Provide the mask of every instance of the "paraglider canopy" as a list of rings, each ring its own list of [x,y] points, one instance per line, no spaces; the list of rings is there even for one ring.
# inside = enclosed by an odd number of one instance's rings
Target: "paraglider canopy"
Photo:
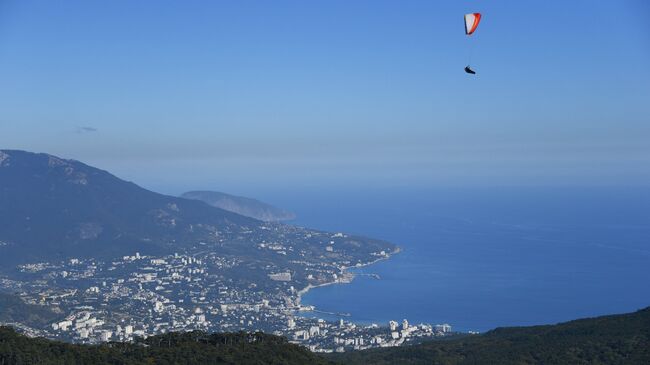
[[[467,36],[472,35],[476,30],[480,22],[481,18],[481,13],[470,13],[464,15],[465,31]],[[464,71],[468,74],[474,75],[477,73],[471,69],[469,64],[464,68]],[[469,63],[471,64],[471,51],[470,49]]]
[[[464,18],[465,22],[465,27],[466,35],[472,35],[477,28],[479,23],[481,19],[481,14],[479,13],[472,13],[468,14],[465,14]]]

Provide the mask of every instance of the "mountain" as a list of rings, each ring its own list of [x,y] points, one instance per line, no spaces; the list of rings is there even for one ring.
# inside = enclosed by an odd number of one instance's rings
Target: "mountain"
[[[91,364],[95,365],[108,364],[198,364],[253,364],[257,365],[274,364],[300,365],[305,364],[332,364],[327,360],[310,352],[306,348],[288,343],[285,338],[259,333],[251,334],[243,333],[207,334],[203,332],[173,333],[155,336],[133,343],[113,343],[98,345],[77,345],[38,338],[30,338],[19,334],[8,327],[0,327],[0,364]]]
[[[183,198],[202,201],[212,206],[219,208],[245,216],[267,222],[283,221],[295,219],[295,214],[290,212],[259,201],[254,199],[226,194],[221,192],[207,191],[192,191],[182,194]]]
[[[436,364],[445,365],[484,364],[593,364],[613,365],[618,364],[650,364],[650,307],[633,313],[582,319],[554,325],[523,327],[498,328],[481,335],[473,335],[453,340],[443,340],[427,342],[412,346],[361,351],[335,355],[332,359],[344,364]]]
[[[277,223],[267,223],[212,206],[200,201],[164,195],[149,191],[106,172],[74,160],[62,159],[52,155],[10,150],[0,150],[0,272],[15,268],[18,264],[45,262],[52,264],[68,258],[86,258],[110,260],[139,252],[145,255],[160,256],[183,252],[201,255],[210,252],[246,264],[247,270],[237,267],[236,279],[246,275],[254,277],[256,285],[262,285],[269,280],[268,270],[293,271],[294,285],[300,287],[327,282],[328,274],[318,276],[309,272],[316,265],[334,266],[326,270],[333,270],[370,262],[395,251],[396,247],[388,242],[340,234],[333,234]]]
[[[139,250],[150,253],[161,252],[202,241],[214,242],[221,236],[226,237],[244,227],[258,224],[255,220],[196,201],[162,195],[146,190],[132,183],[121,180],[107,172],[73,160],[66,160],[50,155],[0,149],[0,262],[36,260],[43,257],[90,256],[99,257],[127,253]]]

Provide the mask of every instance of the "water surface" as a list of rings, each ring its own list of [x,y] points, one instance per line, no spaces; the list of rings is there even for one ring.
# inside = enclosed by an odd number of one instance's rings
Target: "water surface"
[[[500,326],[547,324],[582,317],[631,311],[650,305],[650,189],[630,188],[548,188],[487,188],[483,189],[437,189],[416,191],[400,190],[306,192],[274,197],[275,202],[298,213],[297,224],[322,229],[355,233],[388,240],[402,246],[403,252],[389,260],[364,268],[362,272],[379,274],[381,280],[360,276],[352,284],[327,286],[309,291],[302,303],[314,305],[325,312],[350,313],[354,321],[379,323],[406,318],[413,323],[449,323],[459,330],[486,330]]]

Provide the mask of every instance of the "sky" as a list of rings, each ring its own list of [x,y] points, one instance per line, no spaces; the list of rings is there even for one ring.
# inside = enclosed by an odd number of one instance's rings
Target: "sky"
[[[650,185],[650,5],[645,1],[415,1],[350,0],[306,1],[64,1],[0,0],[0,148],[44,152],[83,161],[155,190],[172,194],[191,189],[212,189],[244,194],[267,188],[480,186]],[[482,12],[482,21],[472,38],[464,35],[463,13]],[[462,72],[470,60],[477,76]]]

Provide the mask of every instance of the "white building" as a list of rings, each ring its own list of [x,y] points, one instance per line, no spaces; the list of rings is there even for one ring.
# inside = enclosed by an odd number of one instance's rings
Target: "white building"
[[[278,281],[283,281],[287,282],[292,280],[291,273],[289,272],[281,272],[283,273],[278,273],[270,274],[268,275],[271,280]]]
[[[58,328],[62,331],[67,331],[68,329],[68,327],[72,326],[72,321],[68,320],[66,320],[58,323]]]
[[[392,321],[392,319],[389,323],[389,327],[391,332],[393,332],[397,330],[398,324],[396,321]]]
[[[297,340],[309,340],[310,336],[309,337],[309,332],[304,330],[299,330],[294,333],[294,338]]]
[[[314,337],[320,335],[320,328],[317,326],[311,326],[309,330],[309,333],[310,337]]]
[[[156,301],[154,305],[154,311],[157,312],[162,312],[164,308],[164,306],[162,302]]]
[[[105,331],[100,334],[100,339],[102,342],[106,342],[110,340],[112,336],[112,332],[110,331]]]

